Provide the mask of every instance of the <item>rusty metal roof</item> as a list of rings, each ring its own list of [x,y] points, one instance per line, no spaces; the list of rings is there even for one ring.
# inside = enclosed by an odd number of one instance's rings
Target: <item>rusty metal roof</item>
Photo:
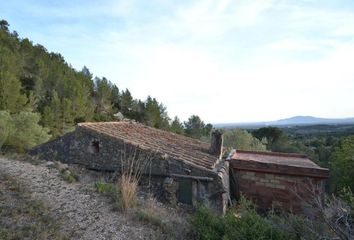
[[[218,160],[216,156],[209,154],[209,144],[201,142],[201,141],[181,135],[157,129],[133,122],[122,121],[120,122],[105,122],[83,123],[79,123],[78,126],[83,128],[88,129],[122,140],[127,143],[137,146],[141,148],[156,151],[187,163],[211,170],[214,168]]]
[[[237,169],[250,170],[264,172],[276,173],[288,175],[310,176],[311,177],[327,178],[329,174],[328,169],[322,168],[313,162],[305,155],[301,154],[289,153],[267,152],[249,151],[245,151],[237,150],[232,156],[230,160],[232,167]]]

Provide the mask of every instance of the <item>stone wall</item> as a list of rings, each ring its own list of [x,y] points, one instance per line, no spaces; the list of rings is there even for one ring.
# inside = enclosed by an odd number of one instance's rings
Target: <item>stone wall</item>
[[[205,169],[185,162],[167,155],[146,149],[142,149],[129,143],[125,143],[121,140],[87,129],[78,126],[75,131],[67,134],[62,137],[39,146],[31,150],[29,154],[37,155],[41,158],[48,160],[58,160],[62,162],[78,164],[86,166],[87,168],[108,171],[121,171],[121,167],[125,160],[135,154],[139,160],[147,162],[143,171],[144,176],[151,176],[152,181],[156,180],[156,185],[160,186],[162,191],[169,195],[168,200],[171,204],[175,204],[175,199],[178,199],[177,193],[181,179],[190,179],[192,182],[192,200],[194,205],[197,202],[207,202],[218,212],[225,212],[228,198],[228,162],[220,161],[215,171]]]
[[[239,191],[247,197],[251,198],[262,209],[268,209],[272,208],[295,213],[305,213],[311,210],[311,208],[308,204],[313,198],[314,194],[322,194],[323,190],[323,180],[305,177],[275,174],[240,170],[234,170],[239,188]]]

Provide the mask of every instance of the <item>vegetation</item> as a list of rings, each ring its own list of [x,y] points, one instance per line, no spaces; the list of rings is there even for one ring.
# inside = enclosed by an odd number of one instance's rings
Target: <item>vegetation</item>
[[[218,216],[209,208],[205,206],[199,207],[191,219],[191,224],[196,230],[201,240],[206,239],[210,240],[215,239],[290,239],[341,239],[346,240],[353,239],[354,235],[354,231],[353,210],[348,202],[342,200],[334,196],[326,197],[324,201],[314,195],[314,198],[309,201],[311,207],[309,216],[288,214],[284,213],[280,214],[276,214],[271,211],[265,214],[260,215],[256,210],[256,206],[251,202],[242,196],[238,204],[229,210],[225,216]],[[349,196],[352,200],[353,195]]]
[[[146,201],[146,203],[143,208],[139,211],[138,211],[136,215],[138,220],[152,225],[161,229],[163,233],[171,232],[172,229],[173,231],[173,228],[166,219],[163,219],[163,217],[159,211],[157,207],[157,202],[155,198],[151,197],[149,197]]]
[[[331,191],[338,192],[344,188],[348,188],[352,191],[354,191],[354,134],[353,136],[342,138],[336,147],[334,147],[333,151],[330,156],[329,161],[329,165],[331,169],[331,182],[330,180],[331,185],[330,187]]]
[[[218,216],[209,208],[205,206],[199,207],[191,219],[192,226],[195,228],[201,240],[232,239],[296,239],[294,235],[289,234],[278,226],[272,223],[268,217],[263,217],[257,213],[254,205],[249,201],[242,197],[239,205],[233,209],[230,209],[225,216]]]
[[[141,222],[148,224],[153,227],[159,229],[162,235],[158,239],[171,239],[177,240],[194,239],[193,231],[189,222],[182,216],[172,209],[168,209],[158,204],[158,203],[154,197],[150,196],[144,202],[136,212],[136,219]]]
[[[115,188],[113,184],[102,181],[99,181],[95,183],[95,187],[96,191],[104,195],[110,195],[114,193],[115,193]]]
[[[60,171],[60,175],[65,181],[69,183],[74,183],[78,181],[77,176],[67,169],[63,169],[61,170]]]
[[[0,142],[0,151],[2,146],[9,146],[20,152],[47,141],[50,137],[48,130],[42,127],[38,123],[40,119],[39,114],[25,111],[18,112],[20,113],[11,114],[7,111],[0,111],[0,127],[1,131]]]
[[[132,175],[124,174],[123,174],[120,179],[118,183],[119,197],[119,203],[120,209],[124,212],[136,205],[136,197],[138,184],[138,180],[134,177]]]
[[[176,116],[172,122],[167,113],[166,107],[155,98],[148,96],[144,101],[134,98],[128,89],[121,90],[106,78],[94,77],[85,65],[79,72],[70,66],[59,53],[48,52],[45,48],[39,44],[35,45],[27,38],[21,39],[15,31],[10,32],[8,22],[1,19],[0,24],[0,137],[0,147],[5,146],[22,151],[46,141],[50,138],[55,138],[72,130],[76,123],[87,121],[109,121],[116,120],[115,114],[119,112],[125,117],[152,127],[168,130],[181,134],[185,133],[189,136],[199,138],[209,134],[212,126],[203,122],[199,117],[194,115],[183,125]]]
[[[199,139],[203,137],[204,136],[209,136],[210,132],[212,129],[212,125],[210,124],[206,124],[201,120],[199,116],[195,115],[193,115],[185,122],[184,123],[185,129],[184,131],[186,135],[191,137]]]
[[[224,146],[230,148],[241,150],[249,150],[262,151],[266,151],[266,140],[264,139],[263,138],[261,142],[258,138],[251,136],[253,135],[249,133],[245,130],[241,129],[232,129],[228,130],[224,130]]]

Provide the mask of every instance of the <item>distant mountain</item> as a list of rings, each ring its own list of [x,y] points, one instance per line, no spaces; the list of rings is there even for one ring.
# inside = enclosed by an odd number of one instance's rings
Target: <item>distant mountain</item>
[[[304,125],[312,125],[325,124],[329,125],[344,124],[354,124],[354,118],[343,118],[339,119],[325,118],[319,118],[311,116],[295,116],[293,117],[274,121],[262,122],[239,123],[222,123],[214,124],[214,127],[219,128],[231,128],[238,127],[251,128],[255,128],[267,126],[280,126],[285,127],[283,126]]]
[[[354,123],[354,118],[333,119],[329,118],[319,118],[311,116],[296,116],[294,117],[288,118],[275,121],[268,122],[265,124],[270,125],[305,125],[324,124],[345,124]]]

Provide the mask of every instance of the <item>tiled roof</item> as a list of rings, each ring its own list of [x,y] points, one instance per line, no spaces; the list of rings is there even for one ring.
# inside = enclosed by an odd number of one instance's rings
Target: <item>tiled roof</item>
[[[237,150],[233,155],[230,160],[234,168],[254,170],[257,171],[274,172],[282,174],[296,175],[307,176],[320,177],[327,178],[329,173],[328,169],[322,168],[310,160],[306,155],[290,153],[265,152],[249,151],[243,151]]]
[[[147,149],[159,152],[182,161],[208,169],[213,170],[218,158],[208,153],[209,147],[210,145],[194,139],[177,134],[157,129],[133,122],[122,121],[120,122],[106,122],[84,123],[77,124],[80,127],[92,130],[124,141],[124,142],[138,146],[143,149]]]

